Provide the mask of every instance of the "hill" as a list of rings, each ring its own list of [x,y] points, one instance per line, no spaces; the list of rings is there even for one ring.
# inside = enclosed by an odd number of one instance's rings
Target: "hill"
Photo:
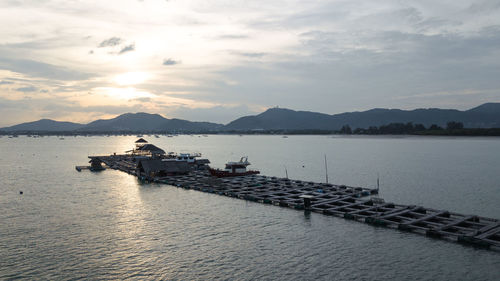
[[[194,122],[178,119],[167,119],[158,114],[138,113],[126,113],[111,119],[102,119],[91,122],[87,124],[81,124],[66,122],[60,122],[46,119],[17,125],[0,129],[1,131],[10,132],[69,132],[73,131],[80,132],[108,132],[131,131],[131,132],[162,131],[194,132],[203,131],[211,131],[219,129],[224,125],[206,122]]]
[[[41,120],[30,122],[20,124],[0,129],[0,130],[10,132],[32,131],[47,132],[70,131],[76,130],[84,126],[83,124],[56,121],[48,119],[41,119]]]
[[[449,109],[441,109],[435,108],[410,110],[388,109],[377,108],[361,112],[353,112],[331,115],[320,113],[304,111],[296,111],[288,109],[276,108],[272,108],[258,115],[242,117],[227,124],[223,129],[230,130],[302,130],[306,129],[327,130],[339,130],[342,126],[347,125],[353,128],[367,128],[371,126],[379,126],[394,123],[406,123],[411,122],[415,124],[419,123],[428,126],[434,124],[445,127],[447,122],[452,121],[462,122],[466,128],[489,128],[500,127],[500,103],[487,103],[472,109],[464,111]]]
[[[158,114],[138,113],[126,113],[114,118],[105,120],[97,120],[90,123],[83,127],[78,129],[80,131],[100,131],[104,132],[127,131],[181,131],[185,132],[202,131],[209,131],[218,129],[222,127],[222,125],[208,122],[194,122],[178,119],[167,119]]]
[[[462,122],[465,128],[500,128],[500,103],[487,103],[471,109],[463,111],[451,109],[441,109],[435,108],[408,110],[377,108],[360,112],[351,112],[331,115],[317,112],[301,111],[279,108],[271,108],[257,115],[241,117],[225,125],[207,122],[195,122],[179,119],[168,119],[158,114],[140,113],[126,113],[114,118],[97,120],[86,124],[82,124],[44,119],[0,129],[5,132],[99,132],[117,132],[121,131],[136,132],[157,132],[166,131],[187,132],[273,130],[319,130],[332,131],[339,130],[345,125],[349,125],[352,129],[386,125],[392,123],[405,123],[422,124],[427,127],[433,124],[443,127],[450,121]]]

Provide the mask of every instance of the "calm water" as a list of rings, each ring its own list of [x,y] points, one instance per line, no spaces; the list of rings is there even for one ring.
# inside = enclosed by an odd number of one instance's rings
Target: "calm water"
[[[157,184],[142,184],[133,177],[111,169],[100,173],[76,172],[74,166],[86,163],[88,155],[122,152],[132,147],[136,137],[69,137],[64,140],[55,137],[33,138],[21,137],[16,139],[0,138],[0,279],[130,279],[205,280],[209,279],[252,280],[500,280],[500,253],[479,249],[390,229],[380,228],[339,218],[313,214]],[[420,205],[464,213],[500,218],[500,138],[348,137],[306,136],[213,136],[205,137],[179,136],[172,138],[145,138],[168,151],[201,153],[219,167],[229,160],[235,160],[244,155],[265,175],[284,176],[286,167],[291,178],[324,181],[324,153],[328,158],[330,182],[374,188],[379,173],[381,185],[381,197],[393,202]]]

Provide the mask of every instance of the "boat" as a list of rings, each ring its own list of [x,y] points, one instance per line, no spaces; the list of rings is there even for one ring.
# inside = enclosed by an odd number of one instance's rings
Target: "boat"
[[[212,176],[219,177],[226,177],[245,176],[250,175],[259,174],[260,172],[256,170],[249,170],[245,169],[250,165],[250,162],[248,162],[248,158],[246,155],[245,157],[241,157],[241,159],[237,162],[230,162],[226,163],[225,168],[224,170],[218,169],[209,168],[209,171]]]
[[[175,161],[184,161],[190,164],[193,163],[195,163],[197,157],[201,157],[201,153],[179,153],[181,154],[177,155]]]

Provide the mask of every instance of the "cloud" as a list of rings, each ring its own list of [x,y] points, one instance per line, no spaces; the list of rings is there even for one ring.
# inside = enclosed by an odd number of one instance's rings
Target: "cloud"
[[[23,92],[32,92],[37,91],[37,88],[33,86],[25,86],[27,87],[23,87],[15,89],[16,91]]]
[[[249,38],[249,36],[248,35],[238,34],[223,34],[225,35],[220,35],[216,37],[216,39],[227,40],[245,39]]]
[[[166,115],[172,118],[176,118],[188,120],[193,121],[204,121],[220,123],[228,123],[238,118],[249,115],[254,115],[260,113],[250,109],[245,105],[221,105],[205,108],[191,108],[182,106],[172,107],[166,107],[165,109]]]
[[[466,89],[454,91],[447,91],[428,93],[423,93],[414,95],[406,96],[401,96],[395,97],[396,100],[413,99],[430,98],[434,98],[446,96],[455,96],[475,95],[477,96],[489,94],[493,94],[493,95],[499,92],[500,92],[500,88],[496,89],[485,89],[487,90]]]
[[[0,69],[4,69],[34,77],[38,77],[43,78],[59,80],[70,80],[75,81],[84,80],[94,76],[93,74],[86,73],[73,69],[69,69],[62,66],[58,66],[38,61],[25,59],[12,59],[0,56]],[[1,47],[0,52],[1,54]]]
[[[150,97],[142,97],[138,98],[132,99],[133,101],[144,102],[151,102],[154,100]]]
[[[215,103],[240,103],[271,106],[276,105],[297,109],[333,113],[382,107],[405,108],[430,106],[438,99],[424,96],[420,99],[394,99],[399,96],[410,96],[432,92],[451,92],[446,96],[440,96],[439,102],[446,107],[446,101],[453,103],[459,100],[462,104],[457,108],[466,108],[474,106],[478,103],[473,97],[459,95],[459,90],[472,89],[478,93],[475,97],[482,102],[500,100],[487,89],[500,89],[500,80],[496,79],[500,65],[500,53],[497,48],[500,44],[500,28],[489,27],[479,30],[469,37],[459,33],[433,34],[423,34],[401,31],[374,31],[370,33],[359,33],[355,39],[343,31],[328,32],[317,30],[303,33],[301,37],[302,45],[294,48],[294,53],[285,54],[268,53],[265,65],[244,61],[221,70],[215,78],[205,79],[199,83],[204,85],[198,89],[192,89],[190,98],[194,100],[209,100]]]
[[[110,38],[105,40],[101,42],[98,46],[98,48],[111,47],[116,46],[122,43],[122,39],[117,37],[112,37]]]
[[[267,53],[261,52],[233,52],[236,54],[244,57],[255,58],[261,58],[268,54]]]
[[[14,83],[10,81],[8,81],[2,80],[1,82],[0,80],[0,85],[9,85]]]
[[[2,97],[22,96],[14,90],[30,84],[50,92],[36,96],[31,103],[38,106],[42,101],[52,103],[63,97],[73,100],[84,100],[82,96],[96,88],[112,87],[110,78],[124,71],[143,71],[153,74],[153,78],[142,85],[149,92],[159,96],[152,103],[146,100],[122,101],[127,105],[141,102],[151,110],[158,112],[164,107],[174,104],[171,97],[189,100],[179,106],[207,104],[244,104],[263,107],[278,105],[292,108],[332,113],[377,107],[427,107],[435,102],[462,101],[462,108],[476,103],[471,96],[456,94],[466,88],[480,93],[473,98],[499,100],[486,89],[499,89],[500,46],[500,5],[498,0],[424,1],[405,1],[391,0],[379,2],[360,0],[314,1],[213,1],[194,0],[186,4],[176,1],[169,1],[168,16],[165,16],[165,1],[124,1],[118,6],[103,1],[92,3],[84,1],[44,5],[29,1],[9,1],[19,6],[5,4],[3,42],[0,46],[0,81]],[[86,105],[105,105],[111,103],[95,95],[85,100]],[[181,59],[189,58],[189,66],[177,67]],[[421,94],[446,92],[451,95],[427,96]],[[45,113],[26,109],[25,116]],[[183,117],[190,120],[189,114],[196,114],[186,110]],[[69,107],[68,117],[72,110],[78,113],[78,108]],[[14,81],[12,87],[4,82]],[[133,51],[127,56],[118,55]],[[39,17],[44,21],[32,21]],[[416,98],[397,99],[408,96]],[[170,58],[165,55],[180,56]]]
[[[135,43],[133,43],[131,44],[126,46],[121,49],[118,53],[119,55],[127,52],[134,51],[135,49]]]
[[[163,65],[169,66],[170,65],[175,65],[180,63],[180,61],[177,61],[170,58],[166,59],[163,60]]]
[[[472,13],[477,14],[491,13],[500,9],[500,2],[499,2],[495,0],[484,0],[482,1],[475,1],[477,2],[471,4],[466,10],[467,11]]]
[[[149,109],[139,104],[127,106],[123,105],[117,106],[108,105],[98,106],[81,106],[77,104],[69,102],[63,103],[54,103],[48,104],[42,108],[45,111],[51,112],[52,116],[56,114],[61,114],[58,116],[64,116],[65,114],[78,112],[79,113],[90,113],[113,114],[120,114],[132,112],[149,111]]]

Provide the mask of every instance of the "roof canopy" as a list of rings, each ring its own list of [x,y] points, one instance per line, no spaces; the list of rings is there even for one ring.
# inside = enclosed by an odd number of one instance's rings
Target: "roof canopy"
[[[136,141],[134,142],[137,143],[148,143],[145,139],[141,138]]]
[[[165,151],[158,147],[152,144],[147,144],[143,146],[137,149],[137,150],[142,151],[148,151],[153,154],[165,154]]]

